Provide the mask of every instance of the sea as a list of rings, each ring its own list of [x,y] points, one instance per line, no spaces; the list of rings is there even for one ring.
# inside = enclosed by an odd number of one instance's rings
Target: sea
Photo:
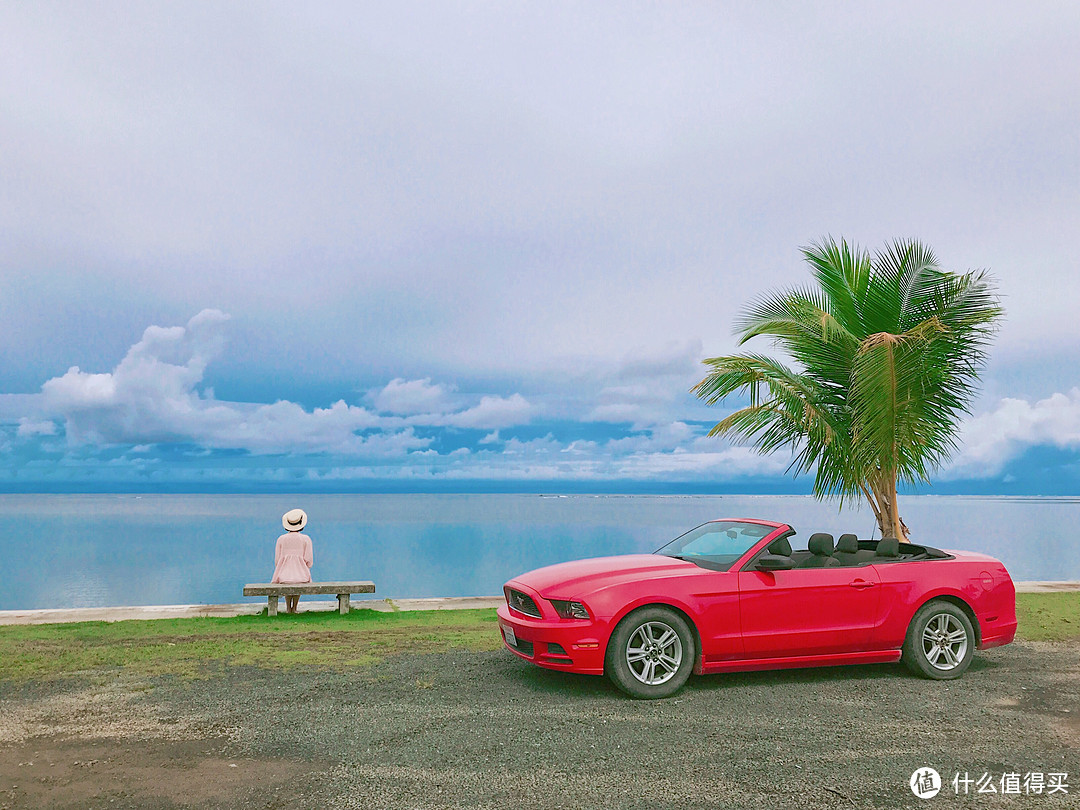
[[[261,601],[242,597],[243,584],[270,580],[276,539],[282,532],[281,515],[293,507],[303,508],[310,515],[306,531],[314,543],[314,580],[374,580],[377,598],[499,595],[505,580],[536,567],[580,558],[653,551],[682,532],[711,519],[750,517],[790,523],[803,541],[816,530],[872,537],[876,525],[869,509],[844,508],[804,496],[436,494],[235,495],[12,495],[0,495],[0,557],[3,574],[0,610]],[[1080,498],[914,496],[901,498],[901,511],[914,541],[946,549],[978,550],[1003,560],[1015,580],[1080,579]]]

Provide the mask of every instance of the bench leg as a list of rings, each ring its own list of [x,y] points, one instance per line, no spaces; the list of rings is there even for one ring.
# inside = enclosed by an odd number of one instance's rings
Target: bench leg
[[[268,617],[273,617],[278,615],[278,596],[268,596]]]
[[[343,594],[338,594],[337,596],[339,608],[339,614],[344,615],[348,614],[350,610],[350,594],[345,593]]]

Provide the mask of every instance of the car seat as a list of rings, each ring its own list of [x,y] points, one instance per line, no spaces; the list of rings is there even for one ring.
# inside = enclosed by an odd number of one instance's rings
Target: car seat
[[[859,549],[857,535],[850,533],[845,533],[840,536],[836,543],[834,557],[843,565],[854,565],[861,561],[859,558]]]
[[[809,538],[808,549],[811,553],[810,557],[798,565],[799,568],[813,568],[836,567],[840,565],[839,561],[833,556],[833,535],[825,533],[815,533]]]

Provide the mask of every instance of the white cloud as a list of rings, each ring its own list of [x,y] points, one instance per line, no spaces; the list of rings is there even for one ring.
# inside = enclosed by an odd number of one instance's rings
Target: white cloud
[[[685,450],[687,445],[692,442],[704,452],[712,452],[723,444],[717,440],[699,436],[699,431],[680,421],[676,421],[667,424],[655,425],[647,431],[608,441],[605,446],[610,452],[623,454],[664,451]]]
[[[522,395],[515,393],[510,396],[484,395],[476,405],[457,410],[463,400],[462,396],[455,397],[458,403],[453,402],[450,395],[455,389],[450,386],[434,383],[428,378],[412,380],[396,378],[383,388],[370,392],[367,398],[378,411],[403,416],[405,424],[432,427],[453,427],[495,430],[526,423],[534,416],[536,410]]]
[[[638,403],[619,402],[596,407],[588,414],[587,419],[591,421],[617,423],[632,423],[636,425],[649,420],[651,409],[647,409]]]
[[[51,420],[42,420],[29,417],[21,417],[19,421],[17,432],[18,437],[45,436],[51,436],[56,434],[57,430],[57,426],[55,422]]]
[[[578,455],[582,456],[595,454],[598,447],[597,443],[593,441],[581,440],[576,440],[571,442],[566,446],[561,449],[561,453]]]
[[[1003,398],[994,410],[969,419],[963,426],[961,432],[961,449],[945,470],[947,477],[982,478],[999,474],[1007,462],[1020,454],[1028,447],[1041,445],[1062,448],[1080,448],[1080,388],[1073,388],[1067,393],[1055,393],[1049,397],[1032,403],[1025,399]]]
[[[672,342],[655,349],[639,349],[629,354],[611,368],[600,371],[595,377],[604,384],[590,401],[591,407],[584,416],[585,421],[616,423],[630,423],[638,430],[668,423],[674,418],[687,412],[688,392],[694,383],[704,375],[700,361],[704,354],[701,341],[696,339],[682,342]]]
[[[733,447],[721,441],[694,434],[694,429],[680,422],[642,435],[601,443],[587,440],[559,441],[552,433],[528,441],[510,437],[498,451],[482,447],[470,453],[454,452],[442,455],[429,451],[411,454],[410,458],[424,457],[423,477],[431,479],[521,481],[533,480],[556,481],[612,481],[664,479],[674,481],[723,480],[783,474],[790,459],[781,454],[764,458],[748,448]]]
[[[666,479],[671,481],[722,480],[783,474],[790,459],[780,454],[764,458],[749,448],[735,447],[710,439],[688,451],[685,447],[663,450],[642,449],[626,452],[627,446],[610,442],[603,444],[577,440],[564,445],[549,435],[526,442],[510,439],[502,453],[476,452],[467,466],[449,466],[433,469],[433,477],[503,480],[526,480],[605,481]]]
[[[367,399],[380,412],[402,415],[441,413],[448,408],[448,395],[452,389],[440,384],[434,384],[429,378],[410,380],[395,378],[383,388],[370,392]]]
[[[69,443],[145,445],[168,442],[190,442],[204,449],[240,448],[256,453],[333,453],[367,455],[396,455],[429,446],[432,440],[415,434],[416,427],[439,426],[496,429],[528,421],[534,410],[523,396],[482,396],[476,405],[452,411],[447,395],[451,389],[426,379],[408,381],[398,377],[370,397],[375,406],[396,415],[383,415],[339,400],[326,408],[307,409],[286,399],[269,404],[218,401],[208,389],[199,390],[207,367],[224,347],[223,326],[229,317],[218,310],[203,310],[182,327],[151,326],[111,372],[90,373],[73,366],[63,375],[44,382],[38,407],[43,414],[63,420]],[[20,421],[20,435],[47,434],[52,421],[26,417]]]
[[[47,380],[42,387],[43,405],[47,411],[65,413],[87,413],[127,406],[155,410],[160,403],[188,404],[199,397],[194,388],[201,381],[207,364],[220,353],[223,343],[222,326],[229,317],[218,310],[205,309],[191,319],[185,327],[168,327],[150,326],[111,373],[85,373],[78,366],[71,367],[63,376]]]
[[[522,395],[515,393],[508,397],[496,396],[483,396],[478,404],[463,411],[447,415],[441,421],[430,423],[455,427],[481,429],[498,429],[526,423],[531,419],[534,413],[533,407]]]
[[[662,477],[684,480],[702,475],[721,480],[729,480],[751,476],[764,476],[783,475],[791,459],[780,453],[764,456],[747,447],[724,446],[717,442],[714,450],[685,451],[680,448],[670,452],[639,453],[628,457],[622,463],[619,473],[630,478],[645,478]]]
[[[681,341],[672,341],[653,347],[641,347],[625,355],[620,363],[614,368],[614,377],[619,380],[629,381],[652,380],[692,376],[700,372],[699,362],[704,355],[701,339],[695,338]]]
[[[280,401],[270,404],[220,402],[198,389],[208,364],[220,353],[224,344],[222,327],[229,317],[218,310],[203,310],[183,327],[149,327],[112,372],[90,374],[74,366],[62,376],[48,380],[42,387],[42,409],[63,419],[70,443],[149,444],[164,442],[190,442],[205,448],[242,448],[256,453],[297,452],[392,453],[429,444],[409,429],[386,436],[359,437],[355,432],[381,425],[378,417],[368,410],[339,401],[328,407],[309,411],[292,402]]]

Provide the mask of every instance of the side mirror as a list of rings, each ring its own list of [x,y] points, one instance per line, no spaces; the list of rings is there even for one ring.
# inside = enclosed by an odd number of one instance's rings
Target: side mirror
[[[755,566],[756,570],[769,572],[781,570],[789,570],[794,568],[795,562],[791,557],[767,553],[758,558]]]

